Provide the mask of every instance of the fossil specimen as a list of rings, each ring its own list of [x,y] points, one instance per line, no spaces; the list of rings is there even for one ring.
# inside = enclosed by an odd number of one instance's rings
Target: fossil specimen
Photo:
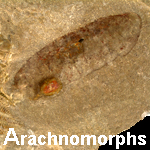
[[[55,40],[51,43],[47,45],[36,53],[29,59],[25,63],[16,74],[14,78],[14,82],[12,86],[12,92],[16,92],[23,94],[23,98],[25,99],[27,98],[34,99],[38,93],[41,93],[41,83],[45,82],[45,80],[55,79],[59,79],[62,85],[66,85],[73,81],[83,77],[95,70],[99,69],[105,65],[110,63],[119,56],[123,56],[129,53],[136,43],[140,34],[141,24],[141,19],[137,14],[133,13],[128,13],[124,14],[111,16],[104,18],[100,18],[90,23],[85,26],[80,28],[75,31],[61,37]]]

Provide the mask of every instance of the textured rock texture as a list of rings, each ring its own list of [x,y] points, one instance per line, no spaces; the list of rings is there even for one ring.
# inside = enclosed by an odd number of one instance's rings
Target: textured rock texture
[[[133,1],[123,0],[98,0],[86,1],[82,0],[66,1],[36,1],[0,1],[0,63],[1,90],[0,109],[0,141],[2,149],[36,149],[64,150],[75,149],[98,149],[98,145],[86,145],[82,146],[80,142],[77,146],[70,145],[66,146],[52,145],[46,144],[42,146],[38,145],[34,146],[29,146],[26,138],[24,146],[17,146],[14,142],[9,142],[7,146],[2,145],[9,127],[14,127],[18,137],[23,134],[30,135],[34,135],[38,136],[42,134],[46,136],[50,132],[55,135],[79,135],[96,135],[97,137],[100,135],[115,135],[124,130],[128,129],[141,119],[142,113],[150,110],[150,70],[149,66],[150,62],[150,55],[149,51],[150,45],[149,41],[150,39],[150,14],[149,1],[131,0]],[[130,51],[124,56],[119,55],[101,67],[93,70],[88,74],[71,82],[66,82],[59,94],[51,96],[44,96],[40,97],[34,101],[23,97],[24,95],[20,92],[12,91],[15,76],[18,72],[30,58],[34,58],[35,54],[40,52],[41,49],[50,43],[69,33],[74,32],[99,18],[118,15],[127,13],[132,14],[136,14],[141,20],[141,27],[137,26],[128,32],[126,37],[132,37],[139,29],[140,32],[137,40],[130,41],[133,46],[131,49],[125,48]],[[119,39],[121,43],[128,42],[126,38],[117,38],[110,47],[108,46],[109,40],[111,43],[111,38],[107,38],[108,34],[106,33],[103,35],[108,39],[106,48],[113,47],[115,52],[118,47]],[[97,50],[96,44],[90,41],[97,41],[91,36],[89,41],[83,40],[83,44],[88,45],[90,51]],[[78,49],[77,44],[73,41],[73,49]],[[131,19],[131,28],[137,20]],[[85,48],[85,57],[88,58],[88,49]],[[125,27],[117,33],[125,33]],[[74,62],[69,62],[74,65],[79,58],[77,57]],[[68,68],[68,59],[65,67]],[[116,33],[113,29],[113,36]],[[97,63],[94,59],[92,62]],[[112,31],[111,27],[108,31]]]

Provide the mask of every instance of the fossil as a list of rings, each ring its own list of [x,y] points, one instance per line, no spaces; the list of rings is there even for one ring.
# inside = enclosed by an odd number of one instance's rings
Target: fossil
[[[29,98],[34,99],[38,93],[41,93],[41,83],[45,83],[45,80],[58,79],[62,85],[66,85],[83,77],[95,70],[99,69],[105,65],[110,63],[114,60],[119,56],[124,56],[128,54],[135,45],[140,35],[141,25],[141,18],[137,14],[133,13],[126,13],[124,14],[110,16],[98,19],[86,25],[55,40],[40,50],[27,60],[25,64],[19,70],[14,77],[14,81],[12,87],[12,92],[18,92],[22,94],[24,99]],[[51,95],[50,93],[46,95]],[[52,92],[55,94],[55,91]]]

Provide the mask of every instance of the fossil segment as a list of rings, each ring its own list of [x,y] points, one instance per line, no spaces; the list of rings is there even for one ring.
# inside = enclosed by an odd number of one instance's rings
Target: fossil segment
[[[62,86],[67,84],[80,78],[85,76],[95,70],[99,69],[105,65],[105,64],[110,63],[118,56],[123,56],[129,53],[136,43],[140,34],[141,24],[141,19],[137,14],[133,13],[128,13],[124,14],[111,16],[104,18],[100,18],[93,22],[88,24],[84,27],[80,28],[77,30],[61,37],[57,39],[42,49],[30,58],[22,67],[16,74],[14,78],[14,84],[12,87],[12,92],[18,92],[23,94],[24,99],[29,98],[33,99],[39,93],[41,89],[41,82],[47,79],[57,78],[62,84]]]
[[[8,64],[8,60],[11,46],[11,42],[7,39],[6,40],[2,34],[0,34],[0,83],[6,82],[5,81],[7,77],[6,70],[6,68]]]
[[[4,93],[0,91],[0,135],[1,135],[8,132],[8,129],[12,127],[17,127],[17,128],[19,127],[19,123],[14,119],[13,118],[9,110],[10,105],[11,106],[14,106],[14,103],[6,97]]]

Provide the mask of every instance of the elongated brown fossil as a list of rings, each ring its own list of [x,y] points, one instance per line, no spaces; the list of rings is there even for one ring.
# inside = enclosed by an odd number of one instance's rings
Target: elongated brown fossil
[[[73,81],[85,76],[95,70],[99,69],[105,65],[105,64],[110,63],[118,56],[123,56],[130,52],[135,45],[137,41],[140,34],[141,24],[141,18],[137,14],[133,13],[126,13],[124,14],[111,16],[104,18],[100,18],[90,23],[85,26],[80,28],[75,31],[61,37],[55,40],[40,50],[29,59],[25,63],[16,74],[14,78],[14,85],[12,86],[12,90],[19,93],[23,94],[24,98],[29,98],[33,99],[41,90],[41,87],[45,80],[58,79],[61,83],[63,87],[64,83],[66,85]],[[54,90],[52,94],[55,94]],[[50,93],[46,95],[51,95]]]

